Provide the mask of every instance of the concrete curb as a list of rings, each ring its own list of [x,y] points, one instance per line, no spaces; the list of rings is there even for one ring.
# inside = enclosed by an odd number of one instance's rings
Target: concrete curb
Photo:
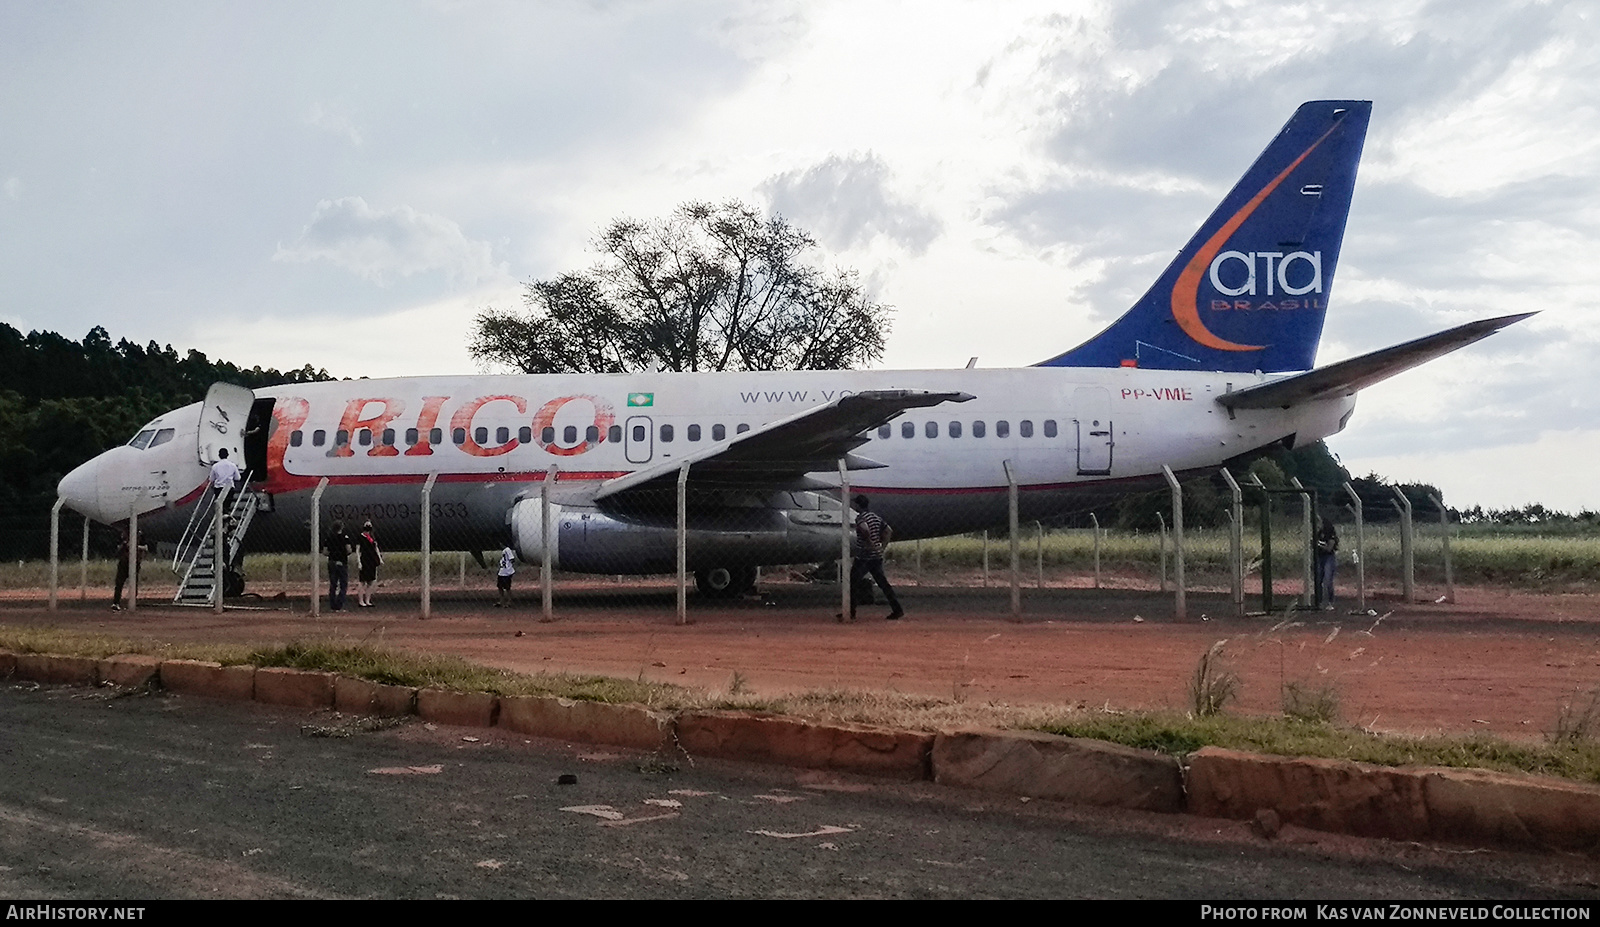
[[[688,754],[849,772],[914,781],[933,778],[930,760],[934,738],[932,734],[847,724],[823,724],[775,714],[733,711],[684,712],[677,717],[678,743]]]
[[[518,733],[549,738],[619,746],[651,752],[670,750],[676,743],[675,717],[670,713],[653,710],[641,705],[583,701],[551,696],[522,696],[502,698],[498,725]]]
[[[479,727],[498,726],[527,735],[661,752],[677,746],[691,755],[842,771],[1050,799],[1068,803],[1249,820],[1270,809],[1283,823],[1363,836],[1600,853],[1600,786],[1555,779],[1456,768],[1389,768],[1350,761],[1269,756],[1205,746],[1181,765],[1175,757],[1101,742],[1029,732],[973,730],[932,734],[848,724],[827,724],[767,713],[727,711],[667,712],[647,708],[540,696],[511,697],[384,685],[328,673],[120,655],[103,659],[0,651],[0,676],[43,683],[140,686],[155,681],[173,693],[387,716],[415,714],[437,723]]]
[[[1102,807],[1115,807],[1167,813],[1183,812],[1185,804],[1182,770],[1176,757],[1109,743],[1037,732],[978,730],[938,733],[932,748],[932,767],[936,783]]]
[[[1591,851],[1600,848],[1600,787],[1569,781],[1467,769],[1427,767],[1391,768],[1349,761],[1257,755],[1207,746],[1188,757],[1189,811],[1204,816],[1250,819],[1263,809],[1274,810],[1283,822],[1326,831],[1408,840],[1427,839],[1464,843]]]

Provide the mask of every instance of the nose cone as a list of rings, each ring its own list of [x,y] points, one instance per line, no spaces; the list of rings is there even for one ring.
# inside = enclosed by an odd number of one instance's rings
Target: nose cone
[[[100,459],[98,457],[79,466],[64,476],[58,485],[58,495],[65,500],[66,506],[83,515],[103,523],[108,522],[101,510],[97,470]]]

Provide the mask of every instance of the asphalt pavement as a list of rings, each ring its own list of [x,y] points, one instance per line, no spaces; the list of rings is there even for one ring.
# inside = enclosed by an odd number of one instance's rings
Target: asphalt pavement
[[[1256,837],[1243,825],[1184,817],[1098,812],[950,789],[529,739],[502,731],[441,727],[410,721],[385,728],[363,719],[159,694],[13,684],[0,687],[0,896],[13,899],[355,898],[360,899],[523,898],[1061,898],[1235,900],[1304,899],[1460,900],[1600,897],[1600,871],[1590,859],[1388,844],[1286,830],[1276,841]]]

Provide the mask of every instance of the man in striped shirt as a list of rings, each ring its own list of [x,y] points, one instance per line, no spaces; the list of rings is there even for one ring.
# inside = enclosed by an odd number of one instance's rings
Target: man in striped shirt
[[[851,620],[856,620],[856,599],[854,592],[859,580],[869,574],[883,591],[892,609],[886,620],[899,620],[904,613],[900,603],[883,570],[883,554],[892,537],[892,530],[879,515],[870,511],[870,503],[866,496],[857,494],[852,501],[858,513],[855,523],[855,540],[851,573]]]

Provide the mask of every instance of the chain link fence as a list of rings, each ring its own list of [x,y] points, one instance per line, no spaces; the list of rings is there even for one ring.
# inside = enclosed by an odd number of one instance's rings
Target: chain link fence
[[[351,494],[320,499],[315,518],[258,518],[233,564],[244,590],[225,601],[323,613],[330,609],[328,548],[335,537],[348,547],[348,607],[369,596],[375,607],[411,614],[474,612],[500,605],[554,619],[613,608],[691,621],[694,610],[760,603],[842,614],[849,606],[845,564],[860,553],[850,524],[862,515],[854,503],[842,522],[837,488],[775,493],[713,479],[645,487],[610,506],[571,505],[559,479],[477,487],[479,499],[416,485],[411,499],[368,503]],[[1439,521],[1439,508],[1414,510],[1409,527],[1379,506],[1358,507],[1350,497],[1238,481],[1239,505],[1225,476],[1191,476],[1166,487],[1103,494],[1017,489],[1015,531],[1007,487],[928,503],[868,489],[869,506],[894,532],[883,553],[883,572],[909,610],[1046,617],[1078,613],[1087,601],[1115,612],[1119,594],[1146,594],[1126,602],[1127,610],[1149,609],[1149,593],[1168,594],[1176,611],[1186,594],[1200,595],[1211,614],[1311,605],[1312,539],[1317,514],[1332,518],[1341,537],[1336,584],[1341,608],[1407,596],[1407,547],[1412,600],[1444,600],[1464,574],[1473,583],[1600,580],[1600,539],[1500,536]],[[54,578],[58,608],[109,607],[117,587],[120,532],[65,511],[59,516]],[[50,600],[49,528],[0,506],[0,604],[36,608]],[[168,539],[141,531],[139,604],[148,608],[173,604],[185,571]],[[364,594],[361,548],[375,546],[382,558]],[[883,604],[883,593],[859,582],[853,594],[862,609]],[[499,532],[485,530],[479,507],[498,512]],[[252,553],[251,545],[267,542],[299,551]]]

